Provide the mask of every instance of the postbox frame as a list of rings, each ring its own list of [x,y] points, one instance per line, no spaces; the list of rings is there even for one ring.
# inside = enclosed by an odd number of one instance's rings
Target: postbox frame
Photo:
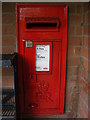
[[[16,96],[18,96],[16,100],[16,109],[17,117],[19,116],[17,115],[22,116],[24,113],[24,105],[23,107],[24,99],[23,101],[24,95],[23,83],[22,78],[23,78],[22,71],[20,73],[19,71],[22,69],[22,57],[20,53],[21,52],[22,52],[20,48],[19,33],[19,9],[21,8],[30,7],[34,7],[38,5],[39,6],[46,6],[50,5],[54,7],[55,6],[60,6],[64,8],[65,10],[64,20],[63,25],[64,27],[62,31],[63,33],[63,40],[59,39],[56,38],[56,41],[61,41],[62,46],[66,46],[64,47],[62,47],[62,53],[61,51],[62,57],[61,62],[62,60],[61,69],[61,79],[60,84],[61,82],[60,87],[60,106],[59,113],[53,112],[53,114],[60,114],[58,113],[62,114],[64,113],[64,109],[65,93],[65,87],[66,71],[66,61],[67,45],[67,8],[68,10],[67,5],[63,4],[65,5],[61,4],[62,5],[56,4],[29,4],[31,5],[27,4],[17,4],[16,9],[16,18],[17,34],[17,53],[18,57],[17,61],[17,77],[16,84],[18,80],[18,85],[15,84],[19,91],[19,96],[17,90],[16,91]],[[50,40],[47,41],[50,42]],[[18,75],[18,71],[19,73]],[[23,41],[24,43],[24,40]]]

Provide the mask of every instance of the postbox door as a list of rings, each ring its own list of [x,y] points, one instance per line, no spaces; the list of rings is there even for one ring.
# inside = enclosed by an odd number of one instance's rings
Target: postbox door
[[[61,42],[39,42],[29,41],[25,41],[24,46],[23,52],[24,56],[23,61],[23,65],[24,83],[24,87],[25,93],[24,97],[25,105],[25,111],[28,112],[32,113],[32,110],[35,114],[36,113],[40,112],[40,110],[49,109],[59,109],[60,105],[60,71],[61,61],[60,63],[61,57]]]

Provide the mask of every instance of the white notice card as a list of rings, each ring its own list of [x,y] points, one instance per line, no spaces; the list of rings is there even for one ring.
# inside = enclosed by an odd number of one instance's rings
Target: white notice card
[[[50,49],[50,45],[36,45],[36,71],[49,71],[49,63]]]

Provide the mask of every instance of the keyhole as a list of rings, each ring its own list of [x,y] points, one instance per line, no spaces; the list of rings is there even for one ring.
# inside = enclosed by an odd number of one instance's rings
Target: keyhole
[[[33,79],[33,75],[31,73],[31,81]]]

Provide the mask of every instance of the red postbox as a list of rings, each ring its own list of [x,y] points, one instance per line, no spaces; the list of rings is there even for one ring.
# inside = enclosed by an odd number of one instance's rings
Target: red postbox
[[[66,61],[67,41],[67,5],[53,4],[25,4],[21,5],[17,5],[17,17],[16,15],[17,21],[17,45],[18,61],[17,68],[18,72],[17,73],[18,75],[16,83],[16,89],[17,87],[16,94],[17,96],[16,103],[17,112],[19,108],[19,111],[20,115],[31,115],[39,115],[60,114],[64,113],[64,106],[65,86],[66,66]]]

